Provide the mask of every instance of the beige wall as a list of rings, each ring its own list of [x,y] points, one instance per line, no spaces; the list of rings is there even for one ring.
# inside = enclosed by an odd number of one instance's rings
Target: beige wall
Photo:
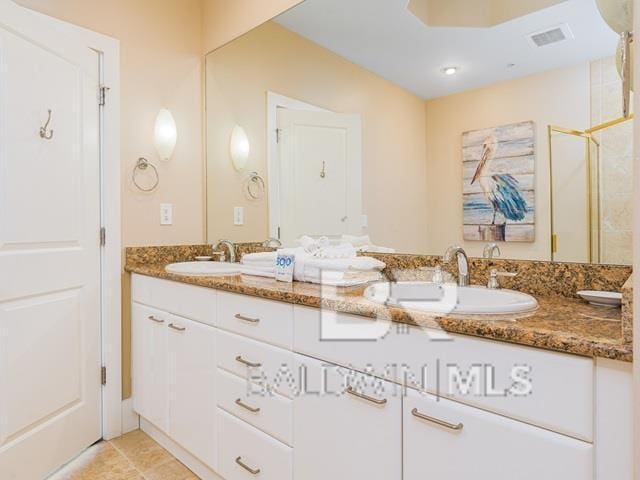
[[[394,247],[401,251],[426,252],[427,220],[427,196],[426,131],[424,101],[387,81],[270,21],[207,57],[207,110],[208,230],[210,239],[227,237],[235,241],[264,240],[268,235],[268,201],[254,202],[247,200],[242,189],[242,176],[234,170],[228,153],[229,137],[233,126],[237,123],[244,127],[250,139],[252,149],[247,171],[255,170],[267,177],[266,147],[266,92],[271,91],[336,112],[361,114],[363,129],[363,212],[368,215],[369,227],[366,231],[376,244]],[[233,206],[245,206],[245,226],[233,226]]]
[[[447,246],[457,243],[463,245],[470,255],[478,256],[482,254],[483,242],[463,242],[462,231],[463,212],[462,205],[462,177],[461,134],[466,131],[530,120],[536,122],[536,240],[532,243],[507,243],[501,246],[503,258],[550,259],[549,172],[547,125],[554,124],[583,130],[589,126],[589,65],[581,66],[556,70],[505,82],[466,92],[428,101],[426,105],[427,117],[427,154],[429,175],[427,179],[429,206],[429,224],[428,249],[433,253],[444,252]]]
[[[202,0],[112,0],[99,2],[84,0],[17,0],[22,5],[71,23],[120,39],[121,72],[121,156],[122,178],[122,238],[124,246],[186,243],[200,243],[204,238],[202,110],[202,12]],[[158,160],[153,143],[153,131],[155,116],[162,107],[170,108],[177,122],[178,142],[173,159],[167,163]],[[161,186],[152,194],[144,194],[131,187],[130,177],[133,166],[140,155],[146,157],[158,165]],[[130,327],[128,279],[123,274],[123,398],[130,397]],[[163,227],[159,225],[159,203],[174,203],[174,225]]]
[[[301,2],[303,0],[204,0],[204,52],[209,52],[256,27]]]

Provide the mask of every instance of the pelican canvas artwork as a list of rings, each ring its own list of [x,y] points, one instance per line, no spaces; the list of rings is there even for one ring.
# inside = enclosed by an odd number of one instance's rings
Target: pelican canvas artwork
[[[535,237],[535,125],[531,120],[487,129],[471,131],[463,133],[463,180],[464,240],[523,242],[533,242]]]

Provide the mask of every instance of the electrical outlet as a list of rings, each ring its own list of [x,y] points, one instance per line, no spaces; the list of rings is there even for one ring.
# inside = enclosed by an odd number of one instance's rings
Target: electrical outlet
[[[361,227],[363,228],[367,228],[368,226],[368,215],[364,214],[362,214],[361,217]]]
[[[160,225],[173,225],[173,204],[160,204]]]
[[[234,207],[234,225],[239,226],[245,225],[244,224],[244,207]]]

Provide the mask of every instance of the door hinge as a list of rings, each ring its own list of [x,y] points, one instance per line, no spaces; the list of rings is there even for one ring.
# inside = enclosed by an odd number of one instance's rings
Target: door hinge
[[[106,105],[106,96],[107,92],[111,88],[106,86],[102,85],[99,88],[99,105],[102,106]]]
[[[106,228],[101,226],[99,235],[100,241],[100,246],[105,246],[106,244]]]
[[[101,369],[101,385],[106,385],[107,381],[107,370],[106,366],[102,366]]]
[[[279,143],[280,143],[281,139],[282,129],[278,128],[276,130],[276,142]]]

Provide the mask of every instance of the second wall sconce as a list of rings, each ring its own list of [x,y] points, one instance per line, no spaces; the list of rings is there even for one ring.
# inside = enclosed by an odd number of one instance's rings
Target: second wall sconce
[[[250,152],[250,145],[248,137],[244,129],[240,125],[235,125],[232,131],[230,141],[230,156],[234,167],[237,171],[241,171],[246,167]]]
[[[173,116],[168,109],[161,109],[156,118],[154,130],[154,141],[157,152],[161,159],[167,161],[172,157],[176,146],[177,138],[177,130],[175,121]]]

